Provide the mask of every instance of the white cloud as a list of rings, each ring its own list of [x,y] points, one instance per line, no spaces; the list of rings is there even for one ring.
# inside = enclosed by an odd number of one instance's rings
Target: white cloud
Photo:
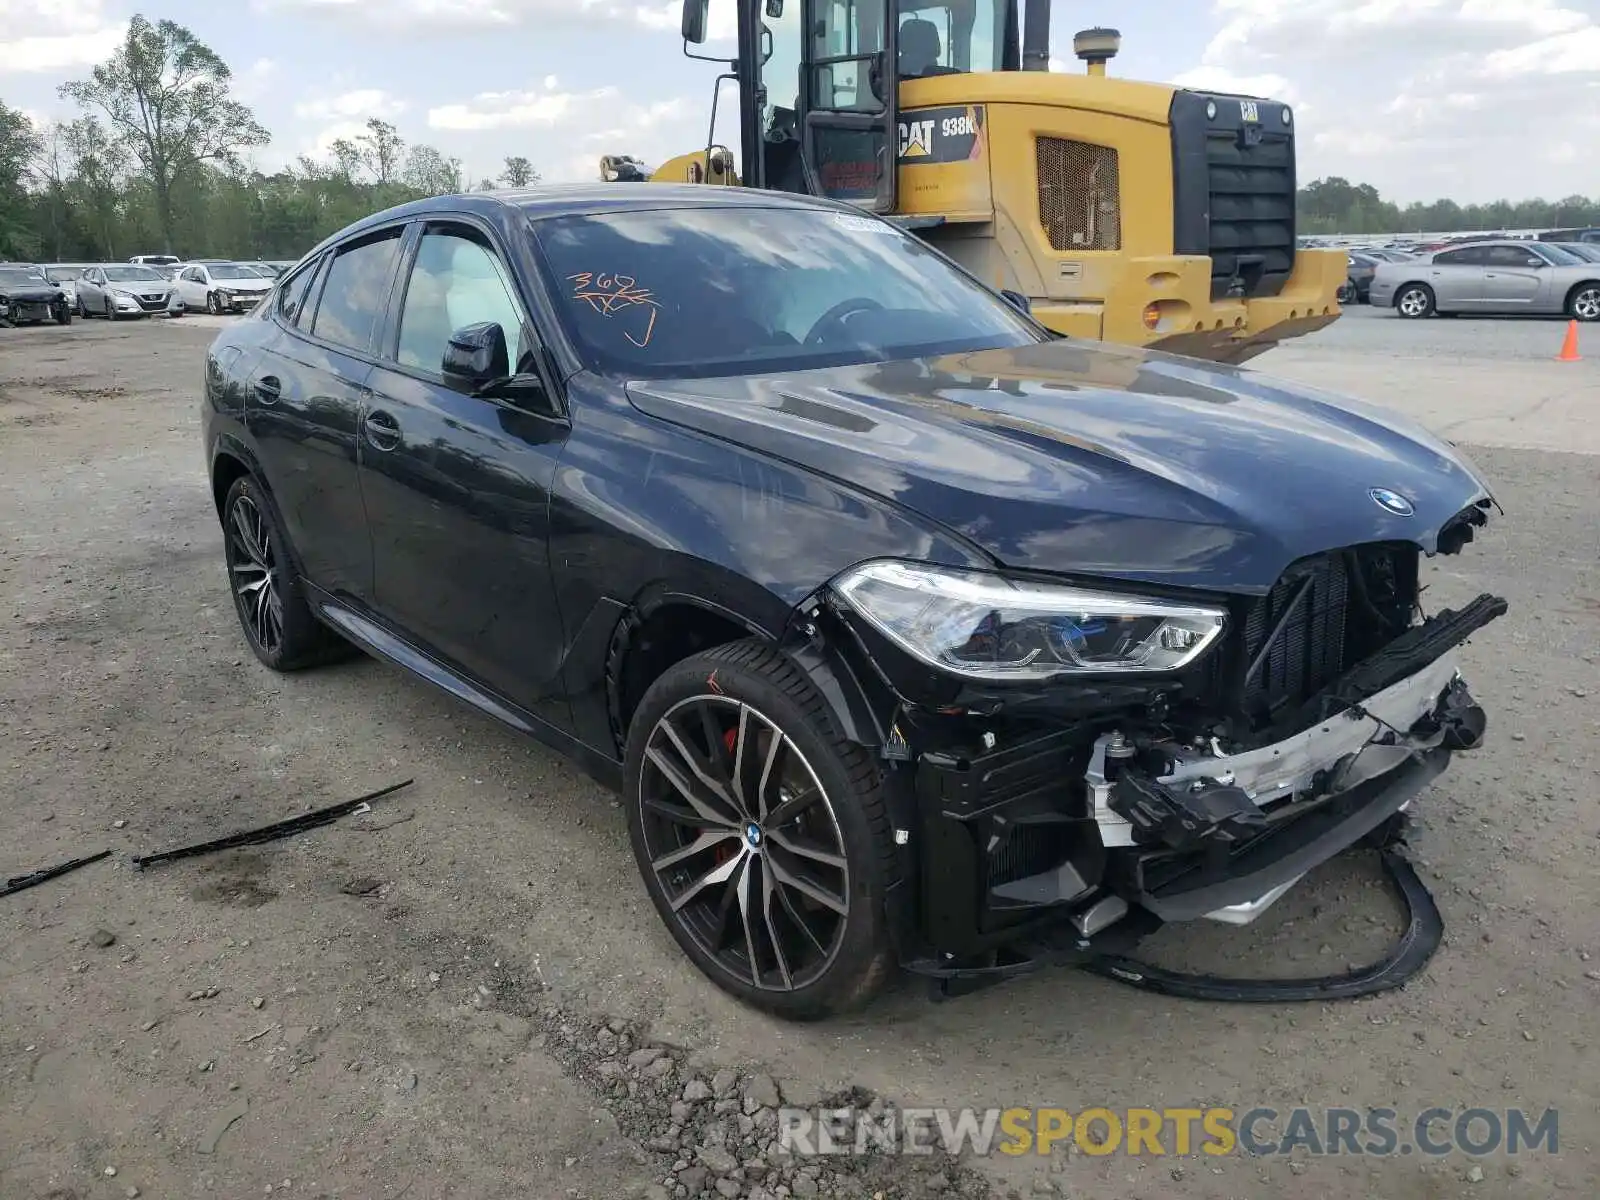
[[[1376,185],[1386,197],[1403,202],[1449,195],[1466,202],[1595,191],[1588,163],[1553,151],[1558,143],[1592,144],[1600,135],[1600,109],[1589,86],[1600,80],[1600,30],[1593,0],[1308,0],[1215,0],[1211,10],[1219,26],[1196,66],[1175,80],[1187,86],[1238,90],[1285,100],[1297,108],[1302,180],[1333,174]],[[1519,175],[1513,164],[1540,165]]]
[[[301,102],[295,105],[295,115],[299,118],[318,121],[359,119],[361,123],[370,118],[390,119],[408,110],[406,103],[380,89],[363,88]]]
[[[447,29],[455,33],[527,27],[540,29],[605,24],[629,24],[653,30],[677,29],[681,15],[681,0],[657,0],[651,4],[633,0],[394,0],[385,6],[377,31],[399,35],[423,29]],[[370,28],[371,9],[365,0],[252,0],[252,7],[261,14],[278,12],[352,20]],[[712,0],[707,28],[711,40],[721,41],[736,37],[734,0]]]
[[[280,65],[273,59],[259,58],[242,70],[234,70],[232,80],[232,94],[241,101],[250,104],[256,103],[270,95],[273,86],[280,74]]]
[[[615,87],[605,87],[582,93],[561,92],[550,85],[558,83],[550,76],[541,89],[481,93],[465,102],[444,105],[429,109],[426,122],[431,129],[457,131],[478,131],[554,125],[584,106],[615,102],[619,94]]]
[[[102,0],[83,0],[82,4],[67,0],[0,0],[0,72],[35,73],[72,71],[103,61],[118,47],[126,33],[127,21],[111,18]]]
[[[329,156],[335,142],[340,141],[354,142],[359,137],[367,133],[364,120],[346,120],[336,122],[320,129],[304,144],[302,152],[315,159],[324,159]]]

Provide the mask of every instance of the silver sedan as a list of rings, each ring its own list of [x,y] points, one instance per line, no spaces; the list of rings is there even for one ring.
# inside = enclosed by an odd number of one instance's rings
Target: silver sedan
[[[76,307],[79,317],[102,316],[111,319],[145,316],[164,313],[170,317],[182,315],[182,306],[173,284],[151,267],[131,264],[105,264],[88,267],[76,282]]]
[[[1600,321],[1600,266],[1556,245],[1537,241],[1508,240],[1477,242],[1441,250],[1412,262],[1379,264],[1373,276],[1369,294],[1374,307],[1393,307],[1400,316],[1413,320],[1441,313],[1495,313],[1563,314],[1585,322]]]

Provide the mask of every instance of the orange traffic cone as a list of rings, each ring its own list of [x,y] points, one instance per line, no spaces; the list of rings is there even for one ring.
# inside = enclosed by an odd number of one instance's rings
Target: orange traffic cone
[[[1570,320],[1558,361],[1574,362],[1581,360],[1578,351],[1578,321]]]

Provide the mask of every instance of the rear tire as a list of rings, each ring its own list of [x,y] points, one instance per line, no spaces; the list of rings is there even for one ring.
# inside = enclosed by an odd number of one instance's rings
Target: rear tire
[[[1435,296],[1431,289],[1423,284],[1409,284],[1403,286],[1394,298],[1394,308],[1403,319],[1422,319],[1433,315],[1436,311]]]
[[[269,497],[254,477],[244,476],[234,482],[225,498],[221,515],[228,582],[241,628],[257,659],[279,673],[296,671],[344,657],[352,652],[351,646],[318,620],[307,602],[293,564],[294,558]]]
[[[763,642],[747,639],[697,654],[668,669],[644,695],[629,726],[624,769],[625,801],[633,850],[653,904],[682,950],[718,987],[752,1006],[791,1020],[814,1020],[866,1006],[882,989],[894,970],[884,895],[895,874],[893,837],[875,761],[839,735],[823,698],[789,658]]]
[[[1347,279],[1340,287],[1336,295],[1336,300],[1342,305],[1349,305],[1355,303],[1357,299],[1357,288],[1353,281]]]
[[[1580,284],[1574,288],[1568,298],[1567,309],[1568,315],[1573,319],[1584,322],[1600,321],[1600,282],[1589,281]]]

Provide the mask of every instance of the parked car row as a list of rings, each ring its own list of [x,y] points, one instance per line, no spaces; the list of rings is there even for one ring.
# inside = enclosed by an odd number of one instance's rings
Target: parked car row
[[[68,325],[73,316],[119,318],[164,315],[170,318],[201,310],[214,314],[248,311],[271,289],[278,275],[293,263],[275,262],[242,262],[216,259],[181,261],[172,256],[140,255],[125,263],[0,263],[0,321],[12,324],[54,322]]]
[[[1374,306],[1391,307],[1403,318],[1414,319],[1467,312],[1565,315],[1584,322],[1600,321],[1600,245],[1589,243],[1558,243],[1534,240],[1507,239],[1471,243],[1441,250],[1404,263],[1384,263],[1375,268],[1369,284],[1369,299]]]
[[[1378,266],[1386,262],[1403,262],[1414,261],[1415,255],[1404,251],[1384,249],[1367,249],[1348,252],[1348,278],[1336,297],[1342,305],[1369,302],[1369,291],[1372,278]]]

